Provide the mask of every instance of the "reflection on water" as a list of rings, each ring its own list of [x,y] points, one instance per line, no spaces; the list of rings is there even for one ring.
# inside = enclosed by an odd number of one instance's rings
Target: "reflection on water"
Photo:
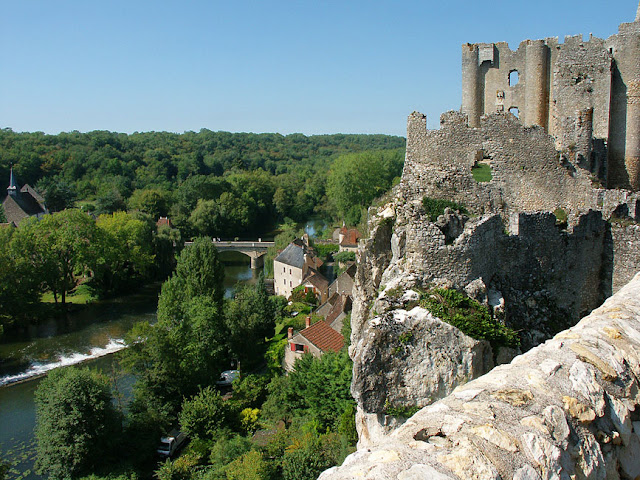
[[[304,232],[310,236],[308,237],[315,238],[324,230],[328,225],[326,221],[321,219],[311,219],[306,222],[304,228]]]
[[[74,364],[88,359],[103,356],[123,348],[123,338],[135,323],[140,321],[155,322],[159,284],[152,284],[144,287],[135,294],[103,301],[86,307],[64,319],[50,320],[37,327],[33,327],[18,337],[5,337],[0,345],[0,386],[41,374],[59,366]]]

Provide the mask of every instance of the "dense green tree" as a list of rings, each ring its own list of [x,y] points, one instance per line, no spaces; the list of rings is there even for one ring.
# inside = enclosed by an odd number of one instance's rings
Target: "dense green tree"
[[[96,221],[99,232],[99,241],[98,257],[94,267],[94,282],[106,292],[125,288],[146,277],[153,264],[152,242],[153,232],[151,225],[125,212],[116,212],[116,213],[100,215]]]
[[[323,135],[317,136],[212,132],[207,130],[177,134],[166,132],[137,133],[130,135],[101,131],[83,133],[75,132],[47,135],[40,133],[19,133],[3,128],[0,132],[0,184],[7,181],[11,164],[22,182],[43,185],[62,186],[65,182],[81,202],[95,204],[97,214],[110,213],[137,207],[154,215],[163,209],[152,202],[143,207],[130,198],[135,191],[157,190],[165,193],[168,204],[175,200],[169,211],[172,219],[185,238],[195,233],[189,219],[199,200],[218,200],[223,193],[228,193],[236,203],[220,202],[219,208],[231,205],[230,211],[220,215],[237,223],[225,233],[209,232],[217,236],[252,236],[270,230],[274,221],[288,217],[302,222],[312,214],[329,214],[325,190],[327,170],[332,160],[342,154],[404,147],[404,138],[379,135]],[[62,209],[71,205],[62,203],[68,196],[51,197],[52,210]],[[276,196],[276,188],[282,189]]]
[[[251,450],[231,462],[225,469],[226,478],[229,480],[263,480],[269,477],[272,469],[269,464],[264,458],[263,454],[255,450]]]
[[[209,238],[200,238],[181,252],[174,275],[163,284],[158,305],[158,322],[153,326],[144,323],[136,325],[129,337],[130,348],[126,350],[124,362],[128,369],[138,376],[136,391],[137,407],[141,412],[145,410],[144,404],[150,404],[152,409],[159,408],[170,416],[175,415],[179,409],[183,396],[189,397],[217,380],[219,373],[228,361],[228,337],[222,310],[224,268],[219,260],[217,251]]]
[[[176,257],[184,246],[182,236],[180,230],[171,227],[167,225],[160,225],[158,228],[153,240],[155,255],[155,263],[156,273],[158,278],[166,278],[172,272],[175,267]]]
[[[66,210],[50,215],[43,216],[41,220],[29,219],[23,222],[15,233],[12,242],[12,249],[16,252],[30,252],[28,257],[32,271],[38,274],[46,286],[53,294],[56,304],[59,298],[64,306],[67,293],[75,287],[77,276],[89,272],[95,264],[100,243],[98,239],[98,231],[94,221],[90,216],[78,210]]]
[[[182,251],[179,257],[175,273],[175,277],[185,284],[185,298],[192,298],[199,295],[210,296],[216,303],[220,304],[224,296],[224,267],[219,258],[218,252],[210,238],[206,237],[196,238],[190,246]]]
[[[229,405],[214,387],[210,386],[200,391],[199,393],[183,402],[179,418],[180,424],[186,433],[192,436],[203,439],[212,439],[219,431],[227,426],[232,416],[232,412]]]
[[[0,203],[0,223],[6,223],[7,221],[7,219],[4,210],[3,206]]]
[[[33,270],[24,251],[12,245],[15,229],[11,228],[0,228],[0,335],[2,331],[2,327],[10,325],[17,320],[21,320],[24,315],[29,313],[32,306],[38,302],[40,294],[42,283],[38,272]]]
[[[250,369],[262,361],[266,348],[266,338],[272,336],[275,325],[275,314],[273,305],[269,300],[263,276],[261,274],[256,285],[241,285],[237,286],[234,298],[228,303],[225,314],[225,321],[230,337],[231,353],[240,360],[242,365]]]
[[[343,155],[334,161],[329,172],[327,182],[327,194],[335,209],[335,213],[353,225],[359,223],[361,209],[368,207],[374,199],[384,193],[392,186],[393,180],[401,175],[403,162],[403,152],[399,149],[389,151],[380,151]]]
[[[169,205],[167,192],[157,188],[152,189],[139,189],[134,191],[128,201],[129,209],[139,210],[148,214],[156,221],[161,216],[167,216]]]
[[[114,456],[121,424],[120,416],[113,406],[109,384],[107,379],[87,369],[69,368],[62,368],[52,371],[39,385],[35,395],[37,421],[35,435],[37,446],[37,455],[36,468],[39,474],[46,474],[52,479],[77,478],[92,472],[97,468],[108,463]]]
[[[219,479],[226,480],[225,470],[227,465],[251,450],[252,446],[252,442],[248,438],[238,435],[229,438],[223,435],[216,437],[216,441],[211,450],[209,461],[210,465],[203,477],[203,480],[217,480]]]
[[[107,214],[126,210],[126,205],[125,200],[121,193],[116,189],[112,188],[99,195],[96,200],[95,205],[95,210],[97,214]]]
[[[341,458],[340,438],[335,434],[329,433],[320,436],[307,434],[296,440],[294,444],[287,449],[283,457],[283,467],[282,478],[285,480],[314,480],[325,470],[341,462]]]
[[[45,177],[42,181],[38,182],[38,189],[44,192],[44,198],[46,206],[50,212],[58,212],[73,207],[77,196],[74,187],[66,181],[57,177]]]
[[[275,377],[269,387],[269,396],[263,407],[262,412],[264,416],[273,420],[285,419],[289,420],[297,416],[306,416],[316,421],[322,430],[328,428],[337,429],[340,422],[340,415],[353,404],[350,391],[352,372],[352,364],[347,353],[344,349],[338,353],[328,352],[320,358],[316,358],[310,355],[306,355],[296,361],[293,372],[285,377]]]

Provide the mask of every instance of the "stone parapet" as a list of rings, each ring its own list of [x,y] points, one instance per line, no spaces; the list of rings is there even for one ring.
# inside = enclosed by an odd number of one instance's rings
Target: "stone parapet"
[[[321,474],[320,480],[365,479],[450,479],[552,479],[577,478],[602,479],[637,478],[640,474],[640,382],[640,274],[575,326],[557,335],[552,339],[477,379],[455,389],[451,395],[421,410],[378,444],[358,451],[348,457],[340,467],[335,467]]]

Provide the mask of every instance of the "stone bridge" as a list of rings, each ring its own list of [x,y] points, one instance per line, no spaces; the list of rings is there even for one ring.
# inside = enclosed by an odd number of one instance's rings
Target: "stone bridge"
[[[220,252],[229,251],[234,251],[242,253],[250,257],[251,261],[251,268],[254,269],[261,268],[264,264],[264,256],[266,253],[268,248],[274,245],[274,242],[262,241],[262,239],[258,239],[258,241],[221,241],[214,238],[213,243]]]

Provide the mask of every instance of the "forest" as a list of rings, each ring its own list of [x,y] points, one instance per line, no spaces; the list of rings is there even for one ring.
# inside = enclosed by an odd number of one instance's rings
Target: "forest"
[[[97,215],[134,209],[149,214],[154,219],[168,215],[185,239],[200,235],[248,238],[268,232],[286,218],[300,223],[312,216],[327,218],[349,217],[349,223],[357,223],[362,209],[382,188],[386,190],[401,173],[404,157],[405,138],[382,135],[320,135],[316,136],[214,132],[205,129],[181,134],[157,132],[127,134],[104,131],[61,133],[53,136],[40,133],[18,133],[6,128],[0,131],[0,183],[4,192],[9,180],[9,171],[12,166],[20,184],[30,184],[43,194],[50,211],[59,211],[74,206]],[[361,178],[362,185],[342,185],[339,180],[330,181],[334,160],[348,154],[366,154],[371,161],[366,170],[353,171]],[[345,175],[343,169],[334,175]]]

